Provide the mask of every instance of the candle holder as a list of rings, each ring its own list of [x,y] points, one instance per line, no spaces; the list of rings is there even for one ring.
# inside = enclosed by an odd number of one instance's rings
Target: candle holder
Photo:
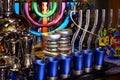
[[[84,64],[83,66],[84,60],[84,58],[82,57],[84,57],[82,53],[83,52],[74,52],[73,55],[73,60],[72,58],[73,62],[73,73],[76,75],[81,75],[83,73],[84,69]]]
[[[47,76],[48,80],[57,80],[58,74],[58,60],[56,58],[52,57],[49,57],[45,60],[47,60],[46,69]]]
[[[34,77],[35,80],[44,80],[45,78],[45,73],[46,65],[44,61],[40,60],[35,60],[34,62],[33,60],[33,65]]]
[[[67,56],[60,56],[59,63],[60,71],[60,75],[62,79],[70,77],[71,67],[71,57]]]
[[[93,52],[92,51],[84,50],[83,49],[84,59],[84,68],[86,73],[88,73],[92,71],[92,66],[93,56]]]
[[[70,36],[72,33],[73,32],[69,29],[66,29],[62,30],[57,30],[56,33],[58,33],[62,36],[61,37],[58,41],[59,46],[58,49],[60,51],[60,55],[63,56],[67,56],[71,54],[71,47],[70,40]]]
[[[46,48],[47,49],[43,50],[43,52],[45,55],[46,56],[55,56],[53,57],[58,56],[59,56],[58,46],[59,47],[57,40],[58,41],[60,39],[61,35],[57,33],[53,33],[53,34],[44,35],[44,37],[46,40]]]

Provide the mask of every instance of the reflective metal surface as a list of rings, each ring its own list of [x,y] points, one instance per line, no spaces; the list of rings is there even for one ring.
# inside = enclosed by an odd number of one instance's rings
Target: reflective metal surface
[[[65,56],[67,56],[71,54],[71,47],[70,40],[70,36],[72,33],[71,29],[63,29],[65,30],[60,30],[55,32],[61,34],[61,36],[59,40],[58,41],[59,46],[58,49],[60,53],[60,55]]]
[[[54,57],[59,55],[59,53],[58,46],[59,48],[58,40],[60,39],[61,35],[57,33],[52,33],[54,34],[50,34],[44,35],[44,37],[46,40],[46,47],[44,51],[43,49],[43,53],[47,56],[54,56]]]

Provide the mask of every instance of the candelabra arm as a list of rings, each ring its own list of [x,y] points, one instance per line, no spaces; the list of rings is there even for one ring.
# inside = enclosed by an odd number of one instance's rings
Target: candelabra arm
[[[41,17],[50,17],[54,12],[55,14],[55,12],[57,8],[57,2],[53,2],[52,5],[52,9],[50,9],[48,13],[44,14],[38,10],[38,6],[37,2],[33,2],[32,5],[33,5],[33,9],[38,16]]]
[[[25,3],[24,8],[26,16],[31,23],[39,27],[44,27],[45,26],[49,27],[57,23],[62,17],[63,16],[66,5],[65,2],[62,2],[61,6],[62,5],[60,14],[58,14],[56,18],[52,21],[47,24],[42,24],[35,21],[30,17],[28,9],[28,3]]]

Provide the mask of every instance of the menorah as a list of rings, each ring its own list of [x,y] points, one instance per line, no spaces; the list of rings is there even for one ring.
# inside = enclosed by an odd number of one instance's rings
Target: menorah
[[[104,66],[103,65],[105,51],[101,48],[98,45],[98,40],[102,38],[101,37],[100,34],[104,27],[105,19],[105,14],[106,10],[102,8],[102,19],[101,24],[98,30],[99,31],[96,31],[98,22],[98,14],[100,10],[96,9],[95,8],[94,15],[94,22],[90,30],[89,31],[90,25],[90,18],[91,10],[89,9],[86,10],[85,19],[85,25],[84,26],[83,14],[84,16],[83,10],[77,10],[75,4],[75,2],[63,2],[59,3],[55,2],[51,2],[50,8],[47,6],[49,2],[45,2],[39,3],[40,2],[34,1],[33,1],[32,5],[29,5],[30,4],[27,0],[24,4],[24,9],[26,18],[34,25],[38,28],[42,28],[42,31],[36,31],[33,29],[29,30],[28,33],[20,31],[12,32],[12,31],[5,34],[4,38],[5,37],[6,41],[5,43],[7,52],[10,51],[11,56],[2,56],[2,58],[0,58],[0,61],[4,61],[5,63],[10,62],[15,62],[11,64],[12,69],[11,67],[12,72],[19,72],[19,69],[21,69],[22,75],[25,79],[32,78],[30,77],[34,75],[34,79],[39,80],[45,80],[43,79],[52,80],[70,78],[76,76],[87,75],[92,73],[92,72],[101,70]],[[45,43],[46,48],[41,52],[45,53],[45,54],[44,58],[39,59],[39,58],[34,57],[33,53],[34,37],[33,39],[34,36],[30,34],[34,34],[36,36],[40,37],[42,36],[46,41],[46,45]],[[51,27],[55,25],[60,22],[64,16],[65,10],[67,10],[68,8],[68,12],[67,15],[62,23],[60,23],[61,25],[56,28],[49,31],[47,30]],[[71,29],[65,29],[70,21],[71,19],[72,21],[77,28],[74,34]],[[39,20],[34,20],[32,16],[31,18],[30,8],[29,6],[33,7],[32,12],[35,13]],[[48,17],[49,18],[54,15],[57,9],[58,5],[59,5],[60,9],[58,13],[54,19],[49,21]],[[18,9],[20,5],[16,2],[14,7],[16,8],[15,11],[18,15],[20,11]],[[79,35],[80,36],[78,44],[79,45],[77,49],[73,46],[77,45],[75,43],[76,39]],[[84,42],[85,40],[87,44],[87,48],[84,47]],[[4,69],[2,67],[1,71],[5,69],[7,70],[6,64]],[[119,45],[116,41],[113,46]],[[85,39],[87,35],[88,37],[87,42]],[[72,40],[71,39],[71,34],[73,34]],[[116,51],[119,52],[118,50],[119,46],[118,46]],[[15,40],[10,38],[18,38]],[[40,4],[43,4],[41,9]],[[94,42],[95,45],[92,45],[92,42]],[[18,53],[19,50],[21,54],[16,54]],[[97,38],[93,40],[94,36]],[[14,33],[17,36],[13,36]],[[32,75],[31,72],[35,72]],[[111,18],[110,23],[109,27],[111,24]],[[111,11],[111,16],[112,14],[112,9]],[[92,46],[94,46],[94,50],[93,48]],[[12,57],[16,56],[15,57],[15,58]],[[75,15],[76,17],[73,16]],[[23,29],[24,31],[24,26]],[[10,58],[11,60],[8,59]]]
[[[66,3],[65,2],[61,2],[60,4],[60,8],[61,8],[58,14],[55,19],[50,22],[46,20],[48,20],[48,17],[52,16],[53,13],[55,13],[57,6],[58,3],[56,2],[52,2],[52,7],[47,13],[47,9],[46,9],[47,5],[46,2],[42,2],[45,3],[44,8],[43,6],[43,10],[46,10],[46,12],[45,14],[41,12],[38,10],[38,6],[37,2],[33,1],[33,5],[32,3],[33,9],[38,16],[44,18],[42,19],[46,21],[41,21],[44,22],[44,23],[37,22],[33,20],[29,14],[29,10],[27,9],[29,9],[28,4],[28,2],[25,2],[24,7],[25,13],[28,20],[34,25],[35,25],[40,28],[48,27],[52,27],[51,26],[56,24],[60,21],[63,16],[66,6]],[[69,16],[69,12],[62,24],[55,29],[56,30],[49,31],[51,34],[51,32],[55,32],[57,30],[61,30],[67,27],[67,26],[70,21]],[[37,32],[33,30],[28,31],[32,34],[34,34],[38,36],[40,36],[48,32],[45,31],[44,33],[44,31],[42,32]],[[75,3],[74,2],[70,2],[69,5],[70,9],[69,7],[70,10],[74,8],[73,7]],[[47,24],[44,24],[45,22]]]

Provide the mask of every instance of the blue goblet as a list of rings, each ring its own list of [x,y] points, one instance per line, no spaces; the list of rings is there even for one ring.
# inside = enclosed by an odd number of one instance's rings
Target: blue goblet
[[[58,69],[58,60],[54,57],[48,57],[47,60],[46,70],[47,68],[46,72],[47,70],[47,75],[49,80],[56,80],[57,79]]]
[[[73,71],[75,75],[79,75],[83,73],[83,55],[79,52],[74,52],[73,55]]]
[[[60,68],[60,72],[61,78],[68,78],[70,76],[70,72],[71,62],[71,57],[67,56],[61,56],[60,59],[59,64]]]
[[[83,51],[84,57],[84,64],[85,72],[90,72],[92,70],[92,66],[93,56],[93,52],[91,51],[85,50]]]
[[[41,60],[35,60],[33,63],[34,76],[34,79],[37,80],[44,80],[45,78],[45,62]]]

